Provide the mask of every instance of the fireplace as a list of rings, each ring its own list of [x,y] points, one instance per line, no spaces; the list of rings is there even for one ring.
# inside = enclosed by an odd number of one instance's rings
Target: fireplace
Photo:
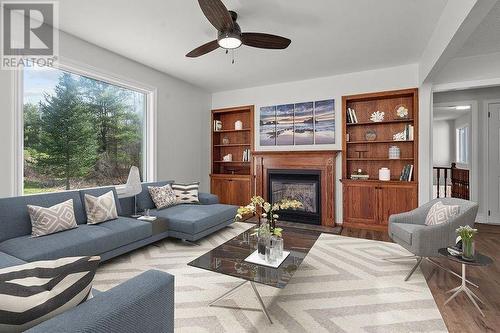
[[[321,170],[301,170],[279,169],[268,169],[268,199],[273,203],[283,199],[295,199],[303,203],[303,209],[297,210],[287,210],[279,212],[281,220],[304,223],[308,224],[321,225]]]

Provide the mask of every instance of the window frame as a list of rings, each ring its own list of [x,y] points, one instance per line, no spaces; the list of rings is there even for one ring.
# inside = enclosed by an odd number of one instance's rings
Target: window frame
[[[144,156],[142,168],[145,172],[143,181],[151,182],[157,180],[157,88],[152,86],[101,70],[91,66],[60,58],[57,64],[53,68],[104,82],[127,89],[136,91],[145,94],[146,98],[144,119],[146,132],[143,141],[143,146]],[[15,196],[23,196],[24,187],[24,91],[24,68],[12,72],[12,78],[14,90],[13,96],[15,113],[13,121],[13,127],[15,130],[14,144],[15,154],[12,176],[15,181],[13,183],[12,194]],[[115,186],[119,196],[120,197],[125,195],[125,184],[109,185],[110,186]]]
[[[460,164],[467,165],[469,164],[470,156],[469,152],[470,140],[470,127],[468,123],[466,123],[456,128],[456,140],[455,138],[456,144],[455,143],[456,149],[456,159],[455,157],[456,162]],[[461,152],[462,148],[461,143],[461,131],[465,131],[463,132],[466,133],[465,138],[465,147],[464,152],[466,159],[465,161],[460,158],[461,156]]]

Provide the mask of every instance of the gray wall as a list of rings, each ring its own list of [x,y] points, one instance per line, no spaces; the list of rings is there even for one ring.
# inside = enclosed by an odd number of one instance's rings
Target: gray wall
[[[454,120],[434,120],[433,125],[433,165],[438,166],[449,167],[455,158],[455,147],[454,124]]]
[[[180,181],[200,181],[203,190],[208,189],[209,143],[206,139],[209,135],[210,123],[211,93],[178,79],[86,42],[71,35],[60,32],[60,52],[61,58],[95,68],[103,72],[122,77],[150,86],[157,87],[157,179],[174,179]],[[0,165],[0,197],[12,195],[14,180],[14,159],[18,152],[14,143],[15,135],[13,125],[14,118],[12,76],[11,72],[0,70],[0,110],[1,114],[0,129],[0,155],[4,159]]]
[[[480,207],[480,215],[484,216],[484,208],[482,203],[484,202],[484,188],[485,184],[483,179],[484,173],[483,167],[487,162],[484,149],[485,148],[487,129],[484,124],[487,124],[487,115],[485,111],[485,101],[495,99],[500,100],[500,87],[492,87],[490,88],[471,89],[465,90],[434,93],[433,100],[434,103],[450,103],[465,101],[476,101],[478,108],[478,127],[477,131],[478,135],[478,183],[476,188],[478,188],[478,200]]]

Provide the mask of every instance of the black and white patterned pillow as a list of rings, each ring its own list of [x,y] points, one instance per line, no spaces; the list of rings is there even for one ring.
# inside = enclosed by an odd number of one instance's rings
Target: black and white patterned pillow
[[[32,236],[37,237],[46,235],[61,231],[75,228],[78,226],[76,220],[73,205],[73,198],[47,208],[33,205],[27,205],[28,210],[32,226]]]
[[[168,185],[158,187],[152,186],[148,186],[148,190],[150,194],[151,198],[155,205],[157,209],[161,209],[176,205],[177,201],[176,196],[169,183]]]
[[[98,256],[91,257],[71,257],[50,261],[41,261],[0,269],[0,332],[20,332],[28,329],[61,313],[75,307],[86,300],[91,292],[92,282],[100,260]]]
[[[177,202],[181,204],[199,203],[198,192],[199,194],[199,182],[188,184],[175,184],[177,183],[172,184],[172,188],[177,198]]]

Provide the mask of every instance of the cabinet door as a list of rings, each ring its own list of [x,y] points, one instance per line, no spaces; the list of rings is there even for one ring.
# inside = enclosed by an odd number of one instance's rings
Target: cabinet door
[[[379,213],[380,224],[384,225],[388,225],[388,220],[391,215],[409,211],[417,208],[418,203],[417,196],[417,185],[384,185],[379,187],[378,191]]]
[[[231,184],[230,180],[229,180],[225,178],[212,178],[211,181],[211,193],[217,195],[219,199],[219,202],[225,204],[231,204],[232,197]]]
[[[249,205],[251,192],[250,187],[250,179],[233,179],[229,182],[231,183],[230,188],[231,204],[241,206]]]
[[[344,221],[349,223],[373,224],[377,223],[378,212],[377,211],[377,200],[376,189],[374,185],[366,184],[343,184],[343,205],[344,209],[343,216]]]

